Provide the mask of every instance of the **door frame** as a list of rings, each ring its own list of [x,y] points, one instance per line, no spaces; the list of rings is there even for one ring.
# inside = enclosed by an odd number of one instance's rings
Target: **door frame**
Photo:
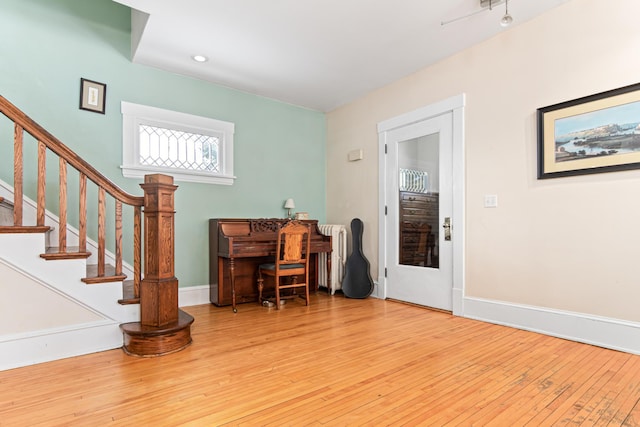
[[[452,237],[453,251],[453,269],[452,310],[454,315],[464,316],[463,296],[464,298],[465,266],[464,252],[465,212],[464,200],[465,190],[464,163],[464,116],[465,94],[463,93],[378,123],[379,151],[379,226],[378,236],[379,246],[378,296],[385,300],[387,296],[387,283],[385,273],[387,262],[386,256],[387,238],[387,219],[386,212],[387,201],[386,184],[387,178],[386,157],[387,132],[441,115],[450,113],[452,117],[453,185]]]

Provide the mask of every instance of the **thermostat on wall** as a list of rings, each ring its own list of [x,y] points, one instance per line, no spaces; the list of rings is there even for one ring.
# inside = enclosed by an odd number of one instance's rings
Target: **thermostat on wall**
[[[363,158],[363,150],[361,149],[355,149],[357,150],[353,150],[348,153],[348,161],[353,161],[362,160]]]

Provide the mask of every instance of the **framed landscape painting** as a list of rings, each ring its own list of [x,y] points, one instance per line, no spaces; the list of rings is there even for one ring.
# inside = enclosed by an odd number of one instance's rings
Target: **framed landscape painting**
[[[537,109],[538,141],[538,179],[635,169],[640,168],[640,83],[621,88]]]

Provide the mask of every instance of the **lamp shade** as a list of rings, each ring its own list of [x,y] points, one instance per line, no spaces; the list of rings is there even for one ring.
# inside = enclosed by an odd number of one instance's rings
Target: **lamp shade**
[[[287,199],[284,205],[284,208],[288,209],[292,209],[295,208],[295,204],[293,199],[292,198],[288,198],[290,199]]]

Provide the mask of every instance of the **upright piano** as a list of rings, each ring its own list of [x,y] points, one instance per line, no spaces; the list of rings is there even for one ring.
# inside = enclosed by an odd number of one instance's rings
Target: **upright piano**
[[[251,302],[257,302],[258,297],[257,282],[257,268],[261,263],[273,262],[273,258],[276,252],[277,228],[288,220],[273,218],[269,219],[209,219],[209,239],[210,301],[217,306],[232,305],[232,293],[231,280],[235,281],[236,303]],[[318,269],[326,266],[318,266],[318,253],[324,252],[331,253],[331,237],[322,235],[318,230],[318,220],[303,220],[302,222],[311,226],[311,231],[310,286],[310,290],[317,290],[318,282]],[[329,273],[331,268],[329,263],[326,267]]]

